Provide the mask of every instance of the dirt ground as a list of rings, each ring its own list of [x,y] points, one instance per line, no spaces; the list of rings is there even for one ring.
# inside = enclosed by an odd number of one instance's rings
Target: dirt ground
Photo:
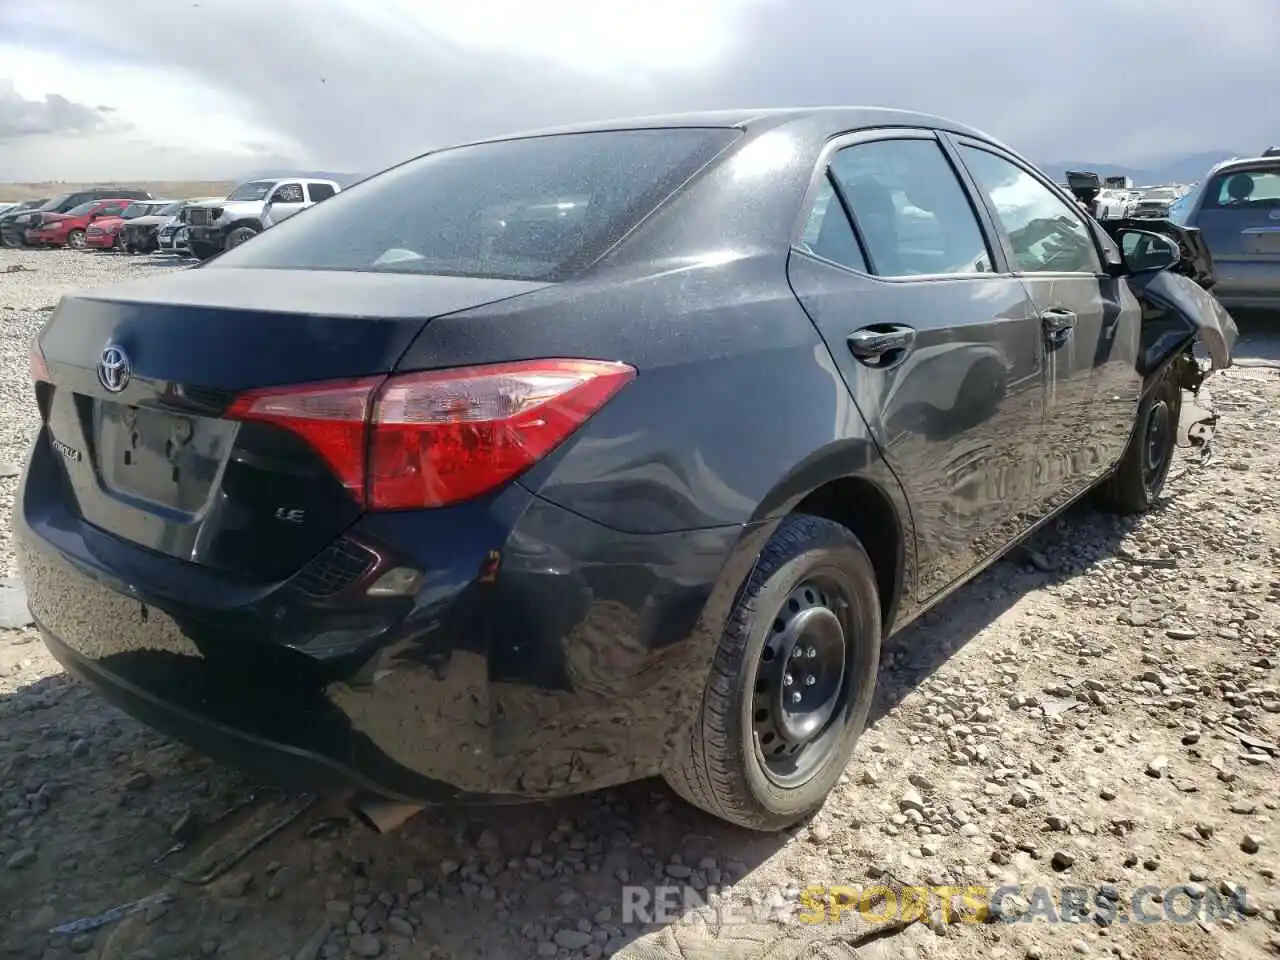
[[[1107,955],[1136,960],[1199,960],[1280,956],[1280,443],[1280,321],[1248,327],[1239,353],[1255,360],[1208,381],[1211,404],[1222,416],[1212,461],[1201,467],[1182,457],[1159,508],[1134,523],[1076,508],[906,632],[885,655],[878,706],[847,774],[816,821],[786,837],[747,836],[688,808],[653,781],[566,801],[497,811],[431,810],[384,837],[348,818],[336,798],[323,798],[207,887],[166,879],[152,861],[186,838],[209,858],[233,849],[284,808],[278,803],[247,809],[225,829],[211,822],[252,789],[241,777],[142,727],[63,675],[32,628],[0,629],[0,957],[173,960],[216,956],[260,960],[356,957],[619,957],[625,960],[1050,958]],[[108,255],[0,251],[1,507],[0,575],[14,576],[6,521],[20,463],[33,426],[24,382],[27,344],[61,289],[164,268]],[[163,892],[172,896],[94,930],[51,933],[53,927]],[[15,262],[35,267],[9,286],[4,269]],[[863,909],[832,908],[850,895]]]

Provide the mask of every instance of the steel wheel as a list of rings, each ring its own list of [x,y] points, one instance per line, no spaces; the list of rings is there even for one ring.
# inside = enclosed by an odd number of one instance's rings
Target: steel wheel
[[[818,574],[806,580],[792,591],[775,617],[757,663],[752,709],[753,737],[757,758],[767,777],[779,787],[792,788],[806,781],[824,764],[836,744],[843,726],[850,690],[847,662],[846,614],[849,603],[833,580]]]
[[[1144,440],[1142,470],[1143,483],[1149,491],[1158,486],[1169,466],[1175,445],[1173,433],[1173,420],[1171,408],[1165,400],[1159,398],[1148,410],[1144,426]]]

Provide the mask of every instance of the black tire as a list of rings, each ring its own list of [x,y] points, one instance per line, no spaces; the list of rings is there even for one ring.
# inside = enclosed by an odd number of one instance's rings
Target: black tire
[[[784,520],[762,550],[754,569],[739,591],[712,663],[700,711],[687,745],[678,751],[664,777],[676,793],[693,805],[725,821],[754,831],[779,832],[807,819],[819,810],[844,769],[865,724],[874,693],[880,653],[881,611],[874,568],[859,540],[843,526],[815,516],[793,515]],[[820,699],[836,672],[829,654],[841,648],[844,664],[834,688],[839,699],[827,721],[798,750],[784,737],[792,709],[783,701],[808,688]],[[805,640],[801,655],[791,660],[786,654],[802,625],[813,631],[798,635]],[[786,678],[803,670],[819,676],[812,686]],[[810,666],[804,654],[813,654],[816,645],[824,649]],[[811,721],[819,724],[824,708],[808,715]],[[789,778],[784,774],[787,766],[795,768]]]
[[[68,233],[67,238],[66,245],[69,249],[80,250],[85,250],[85,231],[78,229],[73,229]]]
[[[16,232],[6,231],[0,231],[0,247],[11,249],[16,249],[21,248],[24,244],[22,236]]]
[[[202,261],[207,260],[221,252],[219,248],[211,244],[195,242],[193,240],[189,245],[192,256]]]
[[[251,239],[259,233],[259,231],[250,226],[241,226],[229,232],[225,241],[225,249],[232,249]]]
[[[1134,429],[1125,452],[1116,468],[1098,487],[1097,500],[1102,508],[1114,513],[1135,514],[1146,512],[1156,503],[1168,475],[1176,447],[1182,400],[1181,390],[1174,377],[1176,362],[1165,371],[1140,404]]]

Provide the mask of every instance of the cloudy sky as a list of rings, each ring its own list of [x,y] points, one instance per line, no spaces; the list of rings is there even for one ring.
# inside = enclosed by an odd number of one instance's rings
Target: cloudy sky
[[[1280,139],[1274,105],[1280,98],[1280,0],[978,0],[889,0],[872,9],[857,0],[646,0],[634,4],[577,0],[327,0],[0,0],[0,180],[229,177],[254,169],[281,165],[369,172],[423,150],[462,139],[584,119],[717,107],[847,103],[899,106],[947,115],[982,128],[1041,161],[1079,158],[1138,165],[1202,150],[1256,150]]]

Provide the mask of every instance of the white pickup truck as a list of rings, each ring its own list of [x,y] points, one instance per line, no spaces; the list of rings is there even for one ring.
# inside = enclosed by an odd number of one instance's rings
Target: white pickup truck
[[[239,245],[276,223],[341,191],[341,186],[336,181],[303,177],[254,180],[241,184],[223,200],[190,205],[182,211],[189,247],[193,255],[202,260]]]

